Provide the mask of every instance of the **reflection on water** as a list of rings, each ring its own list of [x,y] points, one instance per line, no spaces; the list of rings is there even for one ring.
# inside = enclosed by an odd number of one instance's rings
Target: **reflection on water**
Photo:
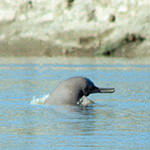
[[[91,64],[87,63],[79,64],[72,63],[72,65],[65,62],[60,64],[53,61],[45,64],[45,59],[42,64],[40,63],[19,63],[16,58],[16,63],[4,63],[0,64],[0,145],[0,149],[23,150],[30,149],[34,150],[57,149],[65,150],[64,149],[74,150],[83,149],[103,149],[107,150],[114,149],[135,150],[140,149],[149,150],[150,144],[150,97],[149,93],[150,85],[150,64],[126,64],[122,62],[110,65],[110,62]],[[94,105],[86,108],[74,106],[58,106],[36,105],[31,105],[30,103],[33,97],[39,98],[46,95],[55,88],[60,81],[72,76],[80,76],[78,75],[89,77],[97,85],[104,87],[115,87],[117,91],[113,94],[99,94],[91,95],[90,98],[95,101]]]

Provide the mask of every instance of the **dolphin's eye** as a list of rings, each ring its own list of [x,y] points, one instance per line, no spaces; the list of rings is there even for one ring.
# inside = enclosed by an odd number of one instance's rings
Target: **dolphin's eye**
[[[92,86],[90,84],[89,89],[90,92],[92,90]]]
[[[94,87],[95,86],[91,84],[89,87],[89,91],[92,91]]]

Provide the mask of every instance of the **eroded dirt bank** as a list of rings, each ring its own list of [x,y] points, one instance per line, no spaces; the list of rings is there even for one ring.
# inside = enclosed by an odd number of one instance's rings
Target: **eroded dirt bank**
[[[56,1],[52,0],[51,1],[45,0],[22,0],[24,1],[17,0],[11,1],[7,0],[3,0],[0,4],[0,56],[71,56],[114,56],[133,57],[150,56],[150,2],[144,0],[141,2],[134,0],[131,2],[123,2],[120,0],[107,0],[103,1],[97,0],[89,0],[85,2],[81,0],[68,1],[60,0]]]

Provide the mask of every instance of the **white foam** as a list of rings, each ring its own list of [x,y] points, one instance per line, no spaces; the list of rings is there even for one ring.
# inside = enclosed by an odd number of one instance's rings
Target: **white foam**
[[[49,94],[48,94],[46,95],[45,95],[40,98],[33,97],[32,101],[29,103],[34,104],[45,104],[47,97],[48,99]]]

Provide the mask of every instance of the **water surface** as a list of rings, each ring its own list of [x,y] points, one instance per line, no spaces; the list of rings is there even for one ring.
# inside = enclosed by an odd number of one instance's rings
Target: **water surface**
[[[35,61],[25,61],[25,59],[17,58],[11,60],[7,59],[2,59],[0,66],[0,149],[11,150],[25,150],[30,149],[34,150],[57,149],[62,150],[66,149],[71,150],[93,150],[98,149],[108,150],[112,149],[117,150],[142,150],[149,150],[150,146],[150,96],[149,92],[150,86],[150,64],[136,61],[130,61],[122,60],[118,61],[113,59],[105,61],[105,59],[99,60],[87,59],[84,62],[82,58],[77,60],[65,59],[63,61],[59,58],[45,60],[45,58],[33,59]],[[30,102],[35,98],[39,98],[44,96],[51,92],[57,85],[60,81],[73,76],[81,76],[89,77],[97,86],[104,87],[116,87],[116,92],[112,94],[99,94],[91,95],[89,98],[95,101],[95,105],[85,108],[74,106],[58,106],[36,105],[31,105]]]

